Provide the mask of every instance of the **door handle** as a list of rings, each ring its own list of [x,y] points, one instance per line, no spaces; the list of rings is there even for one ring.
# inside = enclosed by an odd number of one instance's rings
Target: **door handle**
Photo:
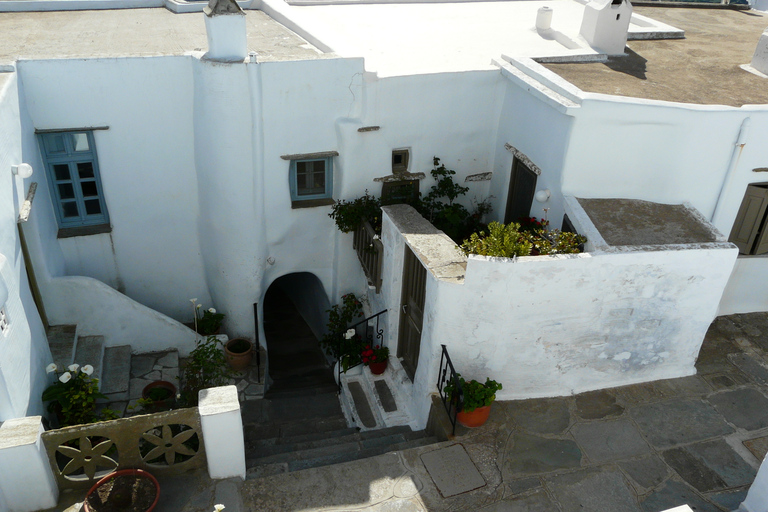
[[[407,316],[407,304],[403,304],[402,306],[402,310],[403,314],[406,314]]]

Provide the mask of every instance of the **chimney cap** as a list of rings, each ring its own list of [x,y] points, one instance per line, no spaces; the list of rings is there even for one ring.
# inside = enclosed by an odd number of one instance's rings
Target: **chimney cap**
[[[245,14],[235,0],[210,0],[207,6],[202,10],[206,15],[210,17],[219,15],[236,14],[244,15]]]

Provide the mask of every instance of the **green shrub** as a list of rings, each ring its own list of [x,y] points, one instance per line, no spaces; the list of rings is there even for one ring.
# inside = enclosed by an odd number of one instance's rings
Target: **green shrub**
[[[538,227],[522,229],[519,223],[512,222],[506,225],[496,222],[491,222],[488,226],[488,232],[484,231],[474,233],[462,243],[461,250],[466,254],[475,254],[496,257],[507,257],[537,255],[579,253],[579,246],[587,242],[586,238],[578,234],[556,230],[549,231]]]
[[[180,385],[181,391],[181,401],[183,405],[189,407],[197,405],[198,401],[198,394],[200,390],[218,386],[227,385],[234,376],[234,372],[228,366],[225,355],[221,347],[222,343],[216,336],[207,336],[204,341],[202,338],[196,340],[196,348],[191,351],[182,373]]]
[[[350,367],[355,366],[361,362],[362,339],[358,335],[347,332],[350,325],[363,318],[364,314],[361,301],[352,293],[341,296],[341,304],[334,305],[328,310],[329,318],[326,328],[327,332],[319,342],[324,351],[340,361],[345,372]]]

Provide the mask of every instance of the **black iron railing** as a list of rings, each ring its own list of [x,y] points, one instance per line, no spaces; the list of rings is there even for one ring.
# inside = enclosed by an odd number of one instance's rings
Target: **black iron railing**
[[[380,293],[382,282],[382,275],[383,245],[379,237],[369,222],[366,221],[354,231],[353,238],[353,246],[361,263],[370,285],[375,287],[376,293]]]
[[[337,340],[337,376],[338,392],[341,393],[341,373],[362,364],[360,356],[366,345],[373,345],[377,339],[380,346],[383,341],[384,328],[380,323],[381,316],[388,311],[385,309],[358,322],[348,327],[346,331],[338,333],[334,336]],[[348,342],[359,346],[353,350],[343,349],[342,345]],[[354,330],[355,334],[348,339],[344,338],[349,330]],[[375,324],[371,321],[375,320]]]
[[[442,351],[437,387],[442,401],[452,425],[452,435],[455,435],[458,409],[463,399],[463,390],[458,375],[455,370],[445,345],[441,345]]]

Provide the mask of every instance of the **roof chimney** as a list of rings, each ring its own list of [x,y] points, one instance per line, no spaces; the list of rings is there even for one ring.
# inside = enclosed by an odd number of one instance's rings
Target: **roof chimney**
[[[204,8],[206,29],[209,49],[204,58],[211,60],[227,62],[243,62],[247,55],[247,44],[245,14],[235,0],[210,0],[209,4]]]
[[[585,7],[580,33],[592,47],[609,55],[623,54],[626,44],[628,30],[633,9],[628,0],[592,0]]]
[[[768,75],[768,28],[766,28],[759,40],[755,51],[751,61],[751,66],[758,71],[764,74]]]

